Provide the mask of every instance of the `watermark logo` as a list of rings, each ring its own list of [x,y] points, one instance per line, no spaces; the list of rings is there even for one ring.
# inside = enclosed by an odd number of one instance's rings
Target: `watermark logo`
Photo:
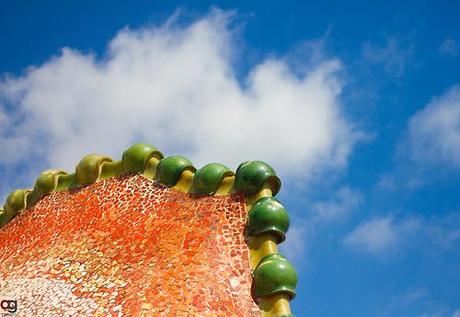
[[[17,302],[17,300],[3,300],[0,302],[0,306],[2,310],[7,312],[10,313],[14,313],[16,312],[18,307]]]

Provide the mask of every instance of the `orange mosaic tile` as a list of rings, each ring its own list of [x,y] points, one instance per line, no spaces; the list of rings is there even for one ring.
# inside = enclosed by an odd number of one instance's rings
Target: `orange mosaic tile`
[[[174,191],[139,175],[130,175],[97,182],[89,186],[73,190],[53,193],[41,199],[34,207],[15,218],[0,231],[0,299],[13,299],[17,301],[17,311],[14,316],[259,316],[260,312],[251,295],[251,271],[249,263],[249,251],[244,239],[246,213],[243,194],[220,196],[197,196]]]

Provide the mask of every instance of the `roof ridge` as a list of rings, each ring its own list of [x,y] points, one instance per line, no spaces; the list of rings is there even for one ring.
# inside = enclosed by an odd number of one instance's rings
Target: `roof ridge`
[[[235,172],[231,171],[228,167],[220,163],[210,163],[197,170],[189,160],[183,156],[179,155],[164,157],[163,153],[149,144],[140,143],[132,146],[123,152],[121,160],[115,161],[106,156],[98,154],[90,154],[83,157],[77,165],[74,173],[68,173],[63,170],[50,169],[42,172],[35,182],[34,189],[17,189],[10,193],[6,200],[3,209],[0,208],[0,228],[18,214],[32,207],[43,197],[53,192],[76,188],[112,177],[137,173],[180,191],[208,195],[220,195],[219,188],[223,183],[227,183],[225,193],[231,192],[242,192],[247,195],[255,194],[266,182],[271,189],[274,196],[279,191],[281,183],[274,170],[266,163],[259,161],[249,161],[241,163]],[[189,185],[179,184],[181,179],[188,170]]]
[[[42,198],[51,193],[76,188],[112,177],[133,174],[139,174],[179,191],[207,195],[223,195],[235,192],[243,193],[248,214],[245,234],[250,253],[250,263],[253,270],[254,293],[263,317],[293,317],[288,302],[294,297],[297,280],[297,273],[290,263],[278,251],[277,244],[283,242],[289,226],[289,219],[286,211],[279,201],[273,198],[278,192],[281,186],[281,182],[272,167],[261,161],[247,161],[240,164],[235,173],[221,163],[210,163],[197,170],[187,158],[177,155],[166,157],[152,145],[140,143],[132,146],[123,152],[121,160],[115,161],[106,156],[98,154],[90,154],[82,158],[76,167],[75,172],[70,174],[62,170],[49,170],[42,172],[36,181],[33,189],[17,189],[8,196],[3,209],[0,209],[0,227],[4,226],[17,215],[32,207]]]

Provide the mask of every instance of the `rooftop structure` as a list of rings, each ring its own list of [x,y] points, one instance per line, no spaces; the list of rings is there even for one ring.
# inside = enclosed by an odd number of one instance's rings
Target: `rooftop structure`
[[[285,240],[285,234],[289,226],[289,218],[283,205],[274,198],[282,184],[270,166],[260,161],[242,162],[235,173],[222,164],[211,163],[198,170],[184,156],[165,156],[155,148],[146,144],[136,144],[125,151],[118,162],[98,154],[88,155],[81,160],[73,174],[58,170],[49,170],[42,173],[31,190],[16,190],[9,195],[0,216],[0,300],[8,301],[8,312],[23,316],[271,316],[283,317],[292,316],[288,302],[295,296],[297,275],[289,261],[278,252],[277,244]]]

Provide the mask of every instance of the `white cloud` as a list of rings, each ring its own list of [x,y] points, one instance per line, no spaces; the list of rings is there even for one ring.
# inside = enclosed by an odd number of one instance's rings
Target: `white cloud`
[[[455,246],[459,245],[460,239],[460,210],[438,217],[431,217],[430,219],[426,219],[423,224],[423,234],[426,238],[424,245],[433,244],[437,250],[448,250]]]
[[[433,99],[426,107],[417,113],[410,119],[409,126],[409,142],[412,156],[418,163],[445,163],[460,168],[460,86],[454,86],[441,96]]]
[[[401,221],[396,221],[391,217],[380,217],[372,219],[359,225],[345,237],[343,241],[347,246],[357,250],[368,252],[368,253],[381,256],[388,252],[396,249],[407,237],[418,229],[419,225],[418,221],[415,219],[409,219]]]
[[[415,316],[418,317],[460,317],[460,310],[457,310],[452,312],[450,309],[446,308],[440,308],[439,310],[432,312],[426,312],[422,314]]]
[[[310,204],[311,206],[305,207],[305,211],[310,210],[313,212],[306,214],[303,212],[291,213],[291,224],[287,236],[287,241],[280,245],[280,249],[295,265],[298,269],[304,269],[307,262],[307,254],[311,242],[324,232],[324,227],[329,225],[335,221],[347,219],[354,209],[358,208],[362,202],[363,198],[361,193],[355,189],[347,187],[342,187],[332,194],[330,199],[326,201],[322,201]]]
[[[401,40],[394,37],[391,37],[386,39],[386,43],[383,47],[369,42],[365,43],[362,48],[362,54],[365,60],[374,64],[382,64],[385,72],[396,77],[401,77],[412,54],[413,50],[413,44],[410,38],[408,39],[407,43],[403,43]]]
[[[71,170],[82,156],[91,152],[97,152],[119,158],[122,151],[133,143],[140,141],[150,143],[169,154],[186,154],[198,167],[210,161],[221,161],[235,168],[240,161],[258,159],[268,161],[283,174],[305,177],[324,167],[343,167],[358,136],[343,115],[339,99],[343,83],[338,79],[342,64],[336,59],[324,61],[300,74],[289,67],[289,59],[269,58],[252,68],[242,84],[237,79],[233,63],[238,53],[233,40],[234,34],[228,26],[229,14],[219,11],[215,11],[187,26],[180,26],[170,21],[163,26],[134,30],[126,28],[120,31],[109,44],[107,53],[101,59],[67,48],[41,66],[31,67],[22,77],[5,77],[0,83],[0,122],[0,148],[4,149],[0,161],[4,168],[28,160],[43,162],[42,167],[61,167]]]
[[[372,252],[380,252],[385,250],[394,245],[397,241],[397,235],[392,226],[392,219],[388,218],[378,218],[362,224],[355,229],[348,235],[346,236],[344,241],[347,245],[358,248],[362,248],[367,251]]]
[[[358,207],[361,203],[363,199],[362,195],[358,190],[347,187],[342,187],[332,196],[330,200],[318,202],[313,204],[311,208],[317,219],[318,220],[333,220],[346,217],[352,210]]]
[[[413,305],[430,295],[428,290],[425,288],[417,288],[415,289],[410,291],[403,295],[401,299],[400,300],[403,304],[408,305]]]
[[[292,221],[288,232],[286,241],[282,243],[279,247],[281,252],[291,261],[298,270],[304,270],[306,263],[306,257],[309,245],[307,242],[311,240],[313,232],[313,228],[311,227],[311,223],[300,218],[296,218]]]
[[[436,253],[443,252],[447,252],[459,246],[460,238],[460,211],[456,211],[440,216],[432,216],[428,218],[410,216],[405,218],[390,216],[383,216],[374,218],[361,223],[343,238],[342,242],[349,248],[379,256],[386,255],[395,251],[407,250],[410,247],[415,248],[423,253],[428,252],[436,251]]]
[[[454,57],[458,55],[459,50],[459,46],[457,42],[454,39],[450,38],[446,38],[440,45],[438,49],[440,53],[441,53],[452,56]]]

